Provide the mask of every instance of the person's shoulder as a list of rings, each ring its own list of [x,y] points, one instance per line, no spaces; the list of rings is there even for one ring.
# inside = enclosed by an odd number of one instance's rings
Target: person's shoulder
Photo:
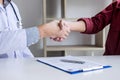
[[[11,1],[11,3],[15,6],[16,6],[15,2]]]
[[[120,0],[117,0],[116,3],[116,7],[119,8],[120,8]]]
[[[113,7],[120,8],[120,0],[115,0],[112,4]]]
[[[120,0],[115,0],[118,2],[120,2]]]
[[[15,2],[14,2],[11,0],[11,2],[13,6],[15,9],[16,10],[18,11],[18,7]]]

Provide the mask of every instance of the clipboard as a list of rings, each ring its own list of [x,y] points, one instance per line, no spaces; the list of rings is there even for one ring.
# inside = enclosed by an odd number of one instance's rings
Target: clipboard
[[[78,57],[72,56],[67,56],[65,57],[51,57],[47,58],[49,57],[45,58],[41,58],[37,59],[37,61],[47,65],[55,68],[68,73],[70,74],[74,74],[79,73],[93,71],[103,69],[112,67],[113,66],[97,63],[99,62],[89,61],[91,60],[82,59]]]

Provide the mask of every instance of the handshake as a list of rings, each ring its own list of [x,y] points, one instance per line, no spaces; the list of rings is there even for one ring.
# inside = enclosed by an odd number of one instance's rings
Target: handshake
[[[41,39],[42,38],[49,37],[55,41],[62,41],[67,38],[67,37],[69,34],[71,30],[70,31],[70,27],[67,23],[67,21],[61,20],[60,21],[54,20],[56,21],[52,21],[48,23],[40,25],[38,27]]]

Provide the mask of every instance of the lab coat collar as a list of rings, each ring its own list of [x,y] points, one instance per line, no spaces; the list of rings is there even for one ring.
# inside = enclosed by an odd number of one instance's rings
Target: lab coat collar
[[[10,0],[4,0],[4,2],[3,7],[6,8],[6,6],[12,1]]]

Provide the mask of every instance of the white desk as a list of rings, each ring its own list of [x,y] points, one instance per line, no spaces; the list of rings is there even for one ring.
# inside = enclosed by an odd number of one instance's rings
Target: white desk
[[[67,73],[54,68],[38,62],[33,59],[0,59],[0,80],[120,80],[120,56],[106,56],[102,57],[104,56],[99,57],[101,56],[91,57],[86,57],[84,56],[85,59],[88,59],[100,62],[101,63],[108,64],[112,66],[112,68],[111,68],[100,70],[89,72],[87,72],[75,74],[72,75]]]

